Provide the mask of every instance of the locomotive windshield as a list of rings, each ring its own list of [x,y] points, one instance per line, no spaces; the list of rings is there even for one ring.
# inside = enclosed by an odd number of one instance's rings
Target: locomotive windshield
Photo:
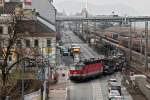
[[[71,70],[80,70],[82,68],[83,64],[72,64],[70,67]]]

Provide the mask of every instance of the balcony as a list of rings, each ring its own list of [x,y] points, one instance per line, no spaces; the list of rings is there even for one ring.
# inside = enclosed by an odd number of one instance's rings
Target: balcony
[[[2,15],[4,16],[0,16],[0,24],[4,24],[12,22],[12,17],[9,15],[4,15],[6,16]]]

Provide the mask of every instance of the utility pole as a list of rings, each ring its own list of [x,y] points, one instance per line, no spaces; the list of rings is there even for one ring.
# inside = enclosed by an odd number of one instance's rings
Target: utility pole
[[[129,37],[129,59],[131,62],[132,58],[132,22],[130,22]]]
[[[88,19],[87,20],[87,31],[86,29],[88,39],[87,42],[90,43],[90,34],[88,28]],[[86,16],[84,17],[88,18],[88,5],[88,0],[86,0],[86,13],[85,11]]]
[[[22,70],[22,100],[24,100],[24,87],[25,83],[24,85],[24,79],[25,67],[25,60],[21,63],[23,63],[22,66],[23,67]]]
[[[82,19],[82,29],[81,38],[84,39],[84,35],[83,37],[84,33],[84,21]]]
[[[76,33],[78,29],[78,25],[76,20]]]
[[[148,22],[145,22],[145,71],[147,71],[148,67]]]
[[[83,28],[84,25],[83,24],[84,22],[82,20],[82,36],[83,34],[83,30],[84,26]]]
[[[88,39],[88,43],[90,43],[90,37],[89,26],[89,22],[87,18],[87,29]]]
[[[22,78],[21,85],[21,100],[24,100],[24,80],[25,66],[25,60],[23,61],[21,61],[21,80]],[[20,47],[19,48],[21,52],[22,55],[22,44],[20,43],[16,45],[18,46],[16,47]],[[23,58],[24,57],[20,58],[19,56],[20,59],[19,60]]]
[[[140,36],[140,51],[141,55],[140,58],[142,62],[143,59],[143,31]]]
[[[95,32],[94,37],[94,43],[96,46],[96,19],[94,22],[94,34]]]

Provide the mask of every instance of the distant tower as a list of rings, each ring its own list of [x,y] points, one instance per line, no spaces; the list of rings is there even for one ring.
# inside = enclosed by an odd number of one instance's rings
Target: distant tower
[[[86,10],[86,14],[85,17],[88,17],[88,0],[86,0],[86,8],[85,6]]]
[[[81,15],[87,17],[88,13],[86,8],[83,8],[81,12]]]

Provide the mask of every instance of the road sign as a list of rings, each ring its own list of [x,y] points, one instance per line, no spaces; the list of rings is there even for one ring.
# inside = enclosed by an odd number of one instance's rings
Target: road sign
[[[39,91],[31,93],[32,94],[28,94],[24,96],[24,100],[41,100],[41,91],[39,89]]]

